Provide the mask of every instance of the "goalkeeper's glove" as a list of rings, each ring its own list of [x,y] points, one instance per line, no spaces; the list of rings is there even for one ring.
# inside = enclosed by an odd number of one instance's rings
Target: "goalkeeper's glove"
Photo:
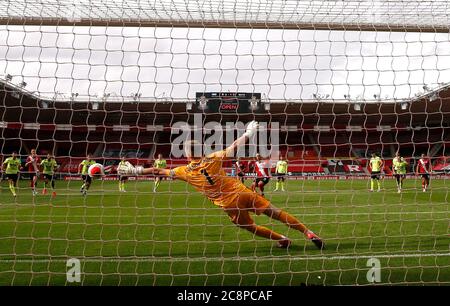
[[[259,126],[259,124],[258,122],[253,120],[248,125],[245,133],[243,134],[248,138],[250,138],[256,133]]]

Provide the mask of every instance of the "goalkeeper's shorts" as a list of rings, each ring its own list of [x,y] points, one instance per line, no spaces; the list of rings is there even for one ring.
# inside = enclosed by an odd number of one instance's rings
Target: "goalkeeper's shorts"
[[[270,202],[266,199],[257,193],[253,192],[249,190],[249,192],[242,192],[238,194],[237,200],[233,203],[229,205],[223,206],[224,210],[229,216],[232,222],[238,224],[253,224],[254,222],[249,213],[251,212],[258,215],[262,213],[266,209],[270,206]]]

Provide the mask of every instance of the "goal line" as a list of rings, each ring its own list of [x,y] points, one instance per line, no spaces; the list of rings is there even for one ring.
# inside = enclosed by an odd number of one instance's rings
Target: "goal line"
[[[160,262],[164,261],[171,262],[205,262],[242,261],[287,261],[307,261],[320,260],[325,261],[332,260],[354,260],[376,258],[380,259],[403,258],[450,257],[450,252],[444,253],[414,253],[390,254],[384,253],[378,254],[376,253],[368,255],[339,255],[335,256],[313,255],[307,255],[299,256],[295,255],[287,256],[259,256],[215,257],[158,257],[148,256],[116,257],[84,257],[78,258],[80,261],[93,263],[98,262],[104,263],[105,262]],[[0,259],[0,263],[35,263],[66,262],[70,257],[65,258],[35,259]]]

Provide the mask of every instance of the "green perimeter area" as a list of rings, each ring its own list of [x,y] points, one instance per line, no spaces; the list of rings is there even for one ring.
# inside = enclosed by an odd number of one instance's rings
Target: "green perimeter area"
[[[94,181],[88,196],[84,197],[79,193],[80,181],[57,181],[57,197],[53,200],[50,195],[32,197],[28,181],[21,181],[17,199],[12,198],[7,182],[1,182],[0,195],[0,285],[80,285],[66,282],[66,259],[71,258],[81,259],[81,285],[349,285],[356,284],[367,285],[368,259],[374,257],[381,262],[381,284],[450,284],[449,215],[449,179],[432,180],[431,190],[423,194],[420,179],[405,180],[404,192],[398,195],[394,180],[384,180],[382,192],[369,193],[367,180],[289,180],[286,192],[274,192],[274,179],[267,187],[266,197],[275,205],[293,214],[325,240],[327,249],[319,251],[299,233],[265,216],[253,216],[257,224],[267,226],[293,239],[294,245],[288,250],[276,248],[274,242],[256,237],[232,224],[225,213],[183,182],[163,181],[157,193],[152,193],[153,183],[148,181],[130,181],[127,185],[127,193],[119,193],[117,181]]]

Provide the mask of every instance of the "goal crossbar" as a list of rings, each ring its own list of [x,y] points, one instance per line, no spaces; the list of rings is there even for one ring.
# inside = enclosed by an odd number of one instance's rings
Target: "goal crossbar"
[[[19,18],[0,18],[0,25],[29,26],[87,26],[110,27],[162,27],[185,28],[221,28],[244,29],[274,29],[297,30],[322,30],[345,31],[372,31],[395,32],[413,32],[436,33],[450,33],[450,27],[442,25],[436,26],[427,25],[425,26],[401,24],[366,24],[322,23],[300,22],[257,22],[217,20],[190,20],[136,19],[86,19],[70,20],[62,18]]]

